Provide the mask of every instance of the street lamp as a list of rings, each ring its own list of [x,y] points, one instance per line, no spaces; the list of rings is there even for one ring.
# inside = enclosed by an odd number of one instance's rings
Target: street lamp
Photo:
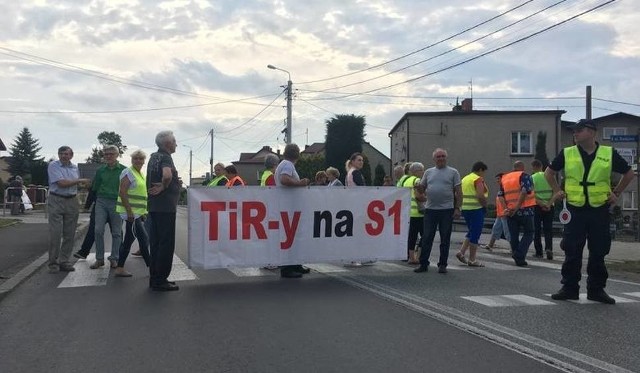
[[[286,99],[287,101],[287,115],[286,138],[286,143],[289,144],[292,142],[292,83],[291,76],[290,72],[284,69],[279,68],[270,64],[266,67],[273,70],[279,70],[288,73],[287,89],[286,87],[287,95]]]
[[[182,146],[187,147],[190,149],[189,156],[189,187],[193,186],[192,185],[192,152],[193,152],[191,147],[183,144]]]

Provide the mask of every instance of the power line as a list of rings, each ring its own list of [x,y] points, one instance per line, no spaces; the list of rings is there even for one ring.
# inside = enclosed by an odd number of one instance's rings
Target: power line
[[[66,71],[84,75],[121,84],[132,86],[140,88],[193,97],[221,100],[229,100],[224,98],[196,93],[177,89],[127,78],[118,77],[118,76],[69,64],[22,52],[5,47],[0,46],[0,50],[4,50],[11,53],[4,53],[0,52],[0,54],[18,59],[24,60],[38,64],[49,66]],[[238,101],[243,101],[265,97],[265,95],[238,99]]]
[[[561,0],[527,16],[491,32],[456,47],[452,48],[428,58],[392,71],[367,79],[331,88],[329,89],[338,89],[345,88],[361,84],[382,78],[411,68],[443,56],[450,53],[461,49],[498,33],[527,20],[550,9],[567,1],[568,0]],[[324,92],[322,89],[318,92]]]
[[[597,98],[592,98],[593,100],[606,102],[620,104],[632,106],[640,107],[640,104],[638,104],[626,102],[612,100]]]
[[[517,6],[497,15],[446,38],[421,48],[398,57],[376,65],[353,72],[337,76],[305,82],[296,82],[297,85],[309,84],[342,78],[378,68],[410,56],[438,45],[450,40],[467,32],[479,27],[518,9],[533,1],[534,0],[529,0]]]
[[[227,133],[232,132],[241,128],[248,124],[258,117],[261,114],[268,108],[272,106],[275,101],[284,93],[284,89],[280,94],[275,97],[272,101],[261,110],[257,113],[254,116],[238,126],[229,130],[225,131],[220,131],[217,133]]]
[[[462,61],[437,70],[430,73],[425,74],[412,78],[396,83],[381,87],[358,93],[344,95],[338,98],[346,98],[359,95],[365,93],[371,93],[405,84],[414,82],[433,75],[446,71],[473,61],[514,45],[550,30],[566,23],[581,16],[592,12],[598,9],[616,1],[617,0],[610,0],[608,1],[556,23],[546,27],[540,30],[488,51]],[[315,98],[314,100],[326,100],[329,98]]]

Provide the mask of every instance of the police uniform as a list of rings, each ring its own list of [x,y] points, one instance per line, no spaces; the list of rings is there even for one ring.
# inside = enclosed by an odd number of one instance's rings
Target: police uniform
[[[590,155],[578,145],[565,148],[553,161],[549,167],[554,171],[564,170],[567,207],[571,214],[571,220],[564,226],[563,241],[563,248],[566,257],[561,270],[563,288],[557,293],[553,295],[554,299],[578,299],[583,252],[584,247],[588,240],[589,257],[587,268],[587,296],[596,300],[611,304],[616,302],[603,292],[608,275],[604,260],[610,250],[611,240],[609,229],[610,215],[607,200],[611,192],[611,172],[626,174],[631,167],[615,150],[608,146],[601,145],[596,142],[596,150]]]

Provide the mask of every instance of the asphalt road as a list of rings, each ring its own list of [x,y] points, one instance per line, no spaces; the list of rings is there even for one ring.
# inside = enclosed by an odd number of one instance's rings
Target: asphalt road
[[[114,372],[273,372],[348,372],[466,372],[623,372],[639,370],[640,284],[613,280],[606,290],[627,302],[611,306],[581,302],[553,302],[547,295],[559,288],[557,264],[531,262],[529,269],[518,269],[500,255],[483,255],[488,267],[473,270],[450,261],[450,272],[445,275],[436,273],[414,274],[409,267],[398,262],[379,263],[373,266],[347,270],[336,266],[320,265],[302,280],[287,280],[261,269],[247,277],[228,270],[196,271],[197,280],[179,281],[180,292],[154,293],[147,289],[148,277],[141,259],[130,258],[126,267],[135,274],[133,278],[98,277],[93,286],[72,285],[65,273],[50,275],[43,268],[0,302],[0,372]],[[178,224],[178,256],[186,261],[186,224]],[[79,261],[75,275],[86,273],[87,261]],[[187,222],[182,211],[178,222]]]

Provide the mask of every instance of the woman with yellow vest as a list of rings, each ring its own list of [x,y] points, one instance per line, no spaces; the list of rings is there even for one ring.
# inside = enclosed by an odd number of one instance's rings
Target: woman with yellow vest
[[[575,124],[567,127],[573,131],[575,145],[565,148],[559,153],[545,172],[545,177],[554,192],[553,200],[560,200],[566,197],[567,207],[571,214],[570,220],[565,226],[563,236],[563,247],[565,258],[561,271],[562,279],[562,288],[551,297],[556,300],[579,299],[579,284],[581,277],[583,250],[588,239],[589,255],[587,269],[587,299],[608,304],[615,304],[615,300],[604,291],[608,274],[604,260],[610,250],[611,240],[609,229],[610,214],[609,207],[616,204],[618,198],[635,176],[633,171],[626,161],[611,147],[598,144],[595,140],[597,128],[594,120],[581,120]],[[561,191],[555,176],[560,170],[564,170],[565,192]],[[613,189],[611,189],[611,172],[624,175]]]
[[[471,173],[462,178],[461,182],[462,194],[462,201],[461,212],[465,220],[468,230],[460,250],[456,255],[458,260],[472,267],[482,267],[483,265],[476,258],[478,243],[483,228],[489,190],[484,180],[484,175],[488,167],[483,162],[479,161],[473,164]],[[469,257],[468,262],[465,258],[465,253],[469,248]]]
[[[227,187],[240,186],[245,186],[246,184],[244,181],[238,174],[236,167],[232,165],[230,165],[226,167],[225,166],[225,170],[226,176],[228,180],[226,184]]]
[[[407,245],[407,260],[408,264],[420,264],[420,263],[416,256],[415,248],[418,241],[418,236],[422,237],[424,234],[424,215],[422,207],[427,198],[420,193],[416,194],[415,186],[419,184],[425,170],[424,165],[419,162],[412,162],[409,168],[409,174],[405,179],[402,186],[410,189],[411,194],[410,215],[410,221]]]
[[[136,150],[131,154],[132,166],[123,170],[120,176],[119,194],[116,206],[116,212],[120,214],[122,218],[126,223],[126,228],[124,240],[121,245],[119,251],[118,263],[114,273],[115,277],[129,277],[133,276],[123,268],[130,251],[131,246],[134,240],[137,239],[141,253],[146,265],[149,266],[150,262],[148,246],[149,241],[147,233],[144,226],[144,220],[147,214],[147,190],[145,177],[141,174],[141,169],[145,162],[146,158],[146,154],[141,150]]]
[[[264,162],[265,170],[262,172],[260,186],[276,186],[274,174],[276,168],[280,161],[277,155],[273,154],[269,154],[265,157]]]
[[[225,175],[225,167],[223,163],[217,163],[214,167],[214,175],[212,179],[207,185],[208,187],[225,186],[228,181],[227,177]]]
[[[546,259],[553,260],[553,220],[554,212],[552,198],[552,190],[544,176],[543,165],[542,161],[536,159],[531,162],[532,172],[531,176],[533,181],[536,201],[534,220],[534,241],[535,255],[538,259],[543,257],[542,235],[544,235],[544,250],[546,254]]]

